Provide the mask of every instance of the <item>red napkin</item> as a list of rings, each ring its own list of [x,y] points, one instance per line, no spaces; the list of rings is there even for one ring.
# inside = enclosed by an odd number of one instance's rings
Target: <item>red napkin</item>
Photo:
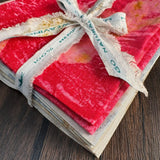
[[[129,86],[127,83],[120,79],[109,76],[97,52],[91,43],[87,35],[85,35],[81,40],[79,44],[73,45],[70,50],[60,56],[58,60],[54,62],[39,76],[35,78],[34,85],[35,89],[54,103],[92,135],[99,127]],[[160,0],[116,0],[111,9],[107,9],[100,17],[106,17],[116,12],[122,11],[126,13],[128,29],[129,33],[125,36],[117,37],[121,45],[122,50],[134,56],[139,67],[143,70],[154,54],[160,45]],[[49,13],[60,11],[55,0],[45,0],[41,1],[37,0],[16,0],[0,5],[0,29],[15,25],[19,23],[23,22],[32,17],[39,17]],[[16,72],[20,66],[30,58],[33,54],[47,43],[55,37],[50,35],[50,37],[40,38],[15,38],[4,41],[0,43],[0,60],[14,72]],[[95,1],[79,0],[78,2],[81,9],[85,10],[93,5]]]

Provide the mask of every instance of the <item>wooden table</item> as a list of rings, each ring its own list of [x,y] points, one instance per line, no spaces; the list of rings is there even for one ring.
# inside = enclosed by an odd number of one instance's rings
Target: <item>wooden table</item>
[[[68,137],[47,120],[35,109],[29,107],[27,103],[25,98],[18,92],[14,90],[9,88],[0,82],[0,160],[91,160],[96,159],[94,156]],[[154,67],[151,72],[145,83],[145,84],[148,89],[149,93],[149,97],[147,99],[143,94],[139,93],[136,97],[108,145],[99,160],[160,160],[160,58]]]

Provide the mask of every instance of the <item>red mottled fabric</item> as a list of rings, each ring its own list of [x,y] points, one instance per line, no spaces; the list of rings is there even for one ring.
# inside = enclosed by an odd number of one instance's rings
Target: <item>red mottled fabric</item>
[[[52,63],[42,74],[35,78],[34,83],[34,88],[39,92],[50,100],[60,108],[86,130],[92,135],[99,127],[129,86],[127,83],[120,79],[109,76],[105,69],[103,64],[97,52],[86,34],[81,40],[79,44],[73,45],[66,53],[62,53],[58,60]],[[124,51],[134,56],[139,67],[143,70],[157,50],[160,45],[160,0],[116,0],[111,9],[105,10],[101,17],[106,17],[116,12],[122,11],[126,13],[127,18],[128,34],[117,38],[120,42],[122,51]],[[38,17],[50,13],[60,11],[55,0],[16,0],[0,5],[0,29],[14,25],[23,22],[32,17]],[[50,35],[50,37],[40,38],[15,38],[4,41],[0,43],[0,60],[14,72],[16,72],[20,66],[26,62],[33,54],[47,43],[55,37]],[[84,0],[79,0],[78,2],[81,9],[85,11],[95,3],[95,0],[90,1]]]

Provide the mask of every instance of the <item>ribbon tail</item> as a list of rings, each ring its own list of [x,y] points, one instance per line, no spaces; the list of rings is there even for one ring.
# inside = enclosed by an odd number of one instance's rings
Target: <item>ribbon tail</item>
[[[110,61],[114,67],[113,69],[114,73],[112,71],[110,75],[120,78],[127,82],[134,88],[139,91],[143,92],[146,95],[144,96],[148,96],[148,93],[146,89],[143,84],[143,83],[141,79],[142,72],[137,65],[135,60],[134,57],[125,52],[121,52],[121,48],[118,41],[111,35],[109,35],[109,38],[103,34],[102,36],[101,34],[102,39],[105,39],[104,44],[106,44],[106,45],[109,50],[109,51],[107,54],[109,53],[110,54],[110,58],[114,60],[112,60]],[[107,70],[108,72],[108,68],[106,68]],[[119,72],[117,72],[118,70]],[[118,73],[120,72],[120,74]],[[116,62],[113,62],[114,61]]]
[[[147,98],[148,96],[148,92],[146,88],[144,87],[142,79],[142,72],[139,67],[138,67],[134,57],[125,52],[121,52],[123,57],[127,64],[130,68],[130,71],[131,69],[134,75],[133,76],[134,79],[131,79],[132,77],[129,78],[132,80],[133,80],[135,79],[137,83],[136,85],[135,83],[134,81],[132,82],[133,81],[128,81],[129,85],[130,83],[132,87],[132,85],[132,84],[135,84],[135,85],[133,85],[133,88],[137,89],[138,90],[139,90],[144,93]],[[141,89],[138,89],[139,88]]]
[[[117,39],[113,36],[109,34],[101,34],[100,32],[100,36],[104,41],[104,42],[109,44],[109,50],[112,50],[114,51],[110,53],[114,56],[118,57],[117,60],[119,62],[120,66],[120,68],[122,68],[126,74],[119,76],[118,77],[124,80],[129,83],[132,87],[144,93],[146,97],[147,95],[148,97],[148,92],[143,84],[142,79],[141,81],[142,76],[142,72],[139,67],[138,67],[134,57],[131,55],[125,52],[121,52],[121,47]],[[116,73],[116,75],[112,75],[116,77],[117,75],[116,71],[114,74]],[[112,54],[113,52],[117,54],[113,55],[115,54]]]
[[[60,32],[65,28],[74,24],[74,22],[69,21],[66,16],[63,13],[59,12],[58,12],[51,15],[48,15],[50,14],[37,18],[33,18],[29,19],[25,22],[12,27],[7,28],[3,28],[0,32],[0,41],[2,41],[11,38],[18,37],[22,37],[26,36],[31,37],[43,37],[47,36],[56,35]]]
[[[91,21],[88,21],[88,29],[86,29],[86,31],[90,38],[105,66],[106,70],[107,70],[109,75],[120,78],[127,82],[134,88],[139,91],[143,92],[147,97],[148,93],[142,82],[140,78],[141,74],[141,72],[139,68],[137,66],[134,60],[134,58],[125,53],[122,53],[120,49],[120,46],[117,40],[111,35],[98,32],[97,31],[94,25]]]

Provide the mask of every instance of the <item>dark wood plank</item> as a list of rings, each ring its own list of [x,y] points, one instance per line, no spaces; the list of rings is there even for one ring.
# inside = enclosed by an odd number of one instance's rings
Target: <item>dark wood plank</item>
[[[46,138],[44,142],[44,144],[40,158],[40,160],[61,160],[85,160],[96,159],[92,154],[87,151],[78,144],[68,137],[54,126],[51,124],[50,123],[48,130]]]
[[[28,160],[33,155],[36,148],[33,147],[35,147],[34,143],[41,130],[41,126],[44,118],[33,108],[30,108],[27,104],[25,98],[19,93],[9,88],[1,83],[0,84],[0,136],[0,159],[3,160],[9,160],[13,159],[18,160]]]

